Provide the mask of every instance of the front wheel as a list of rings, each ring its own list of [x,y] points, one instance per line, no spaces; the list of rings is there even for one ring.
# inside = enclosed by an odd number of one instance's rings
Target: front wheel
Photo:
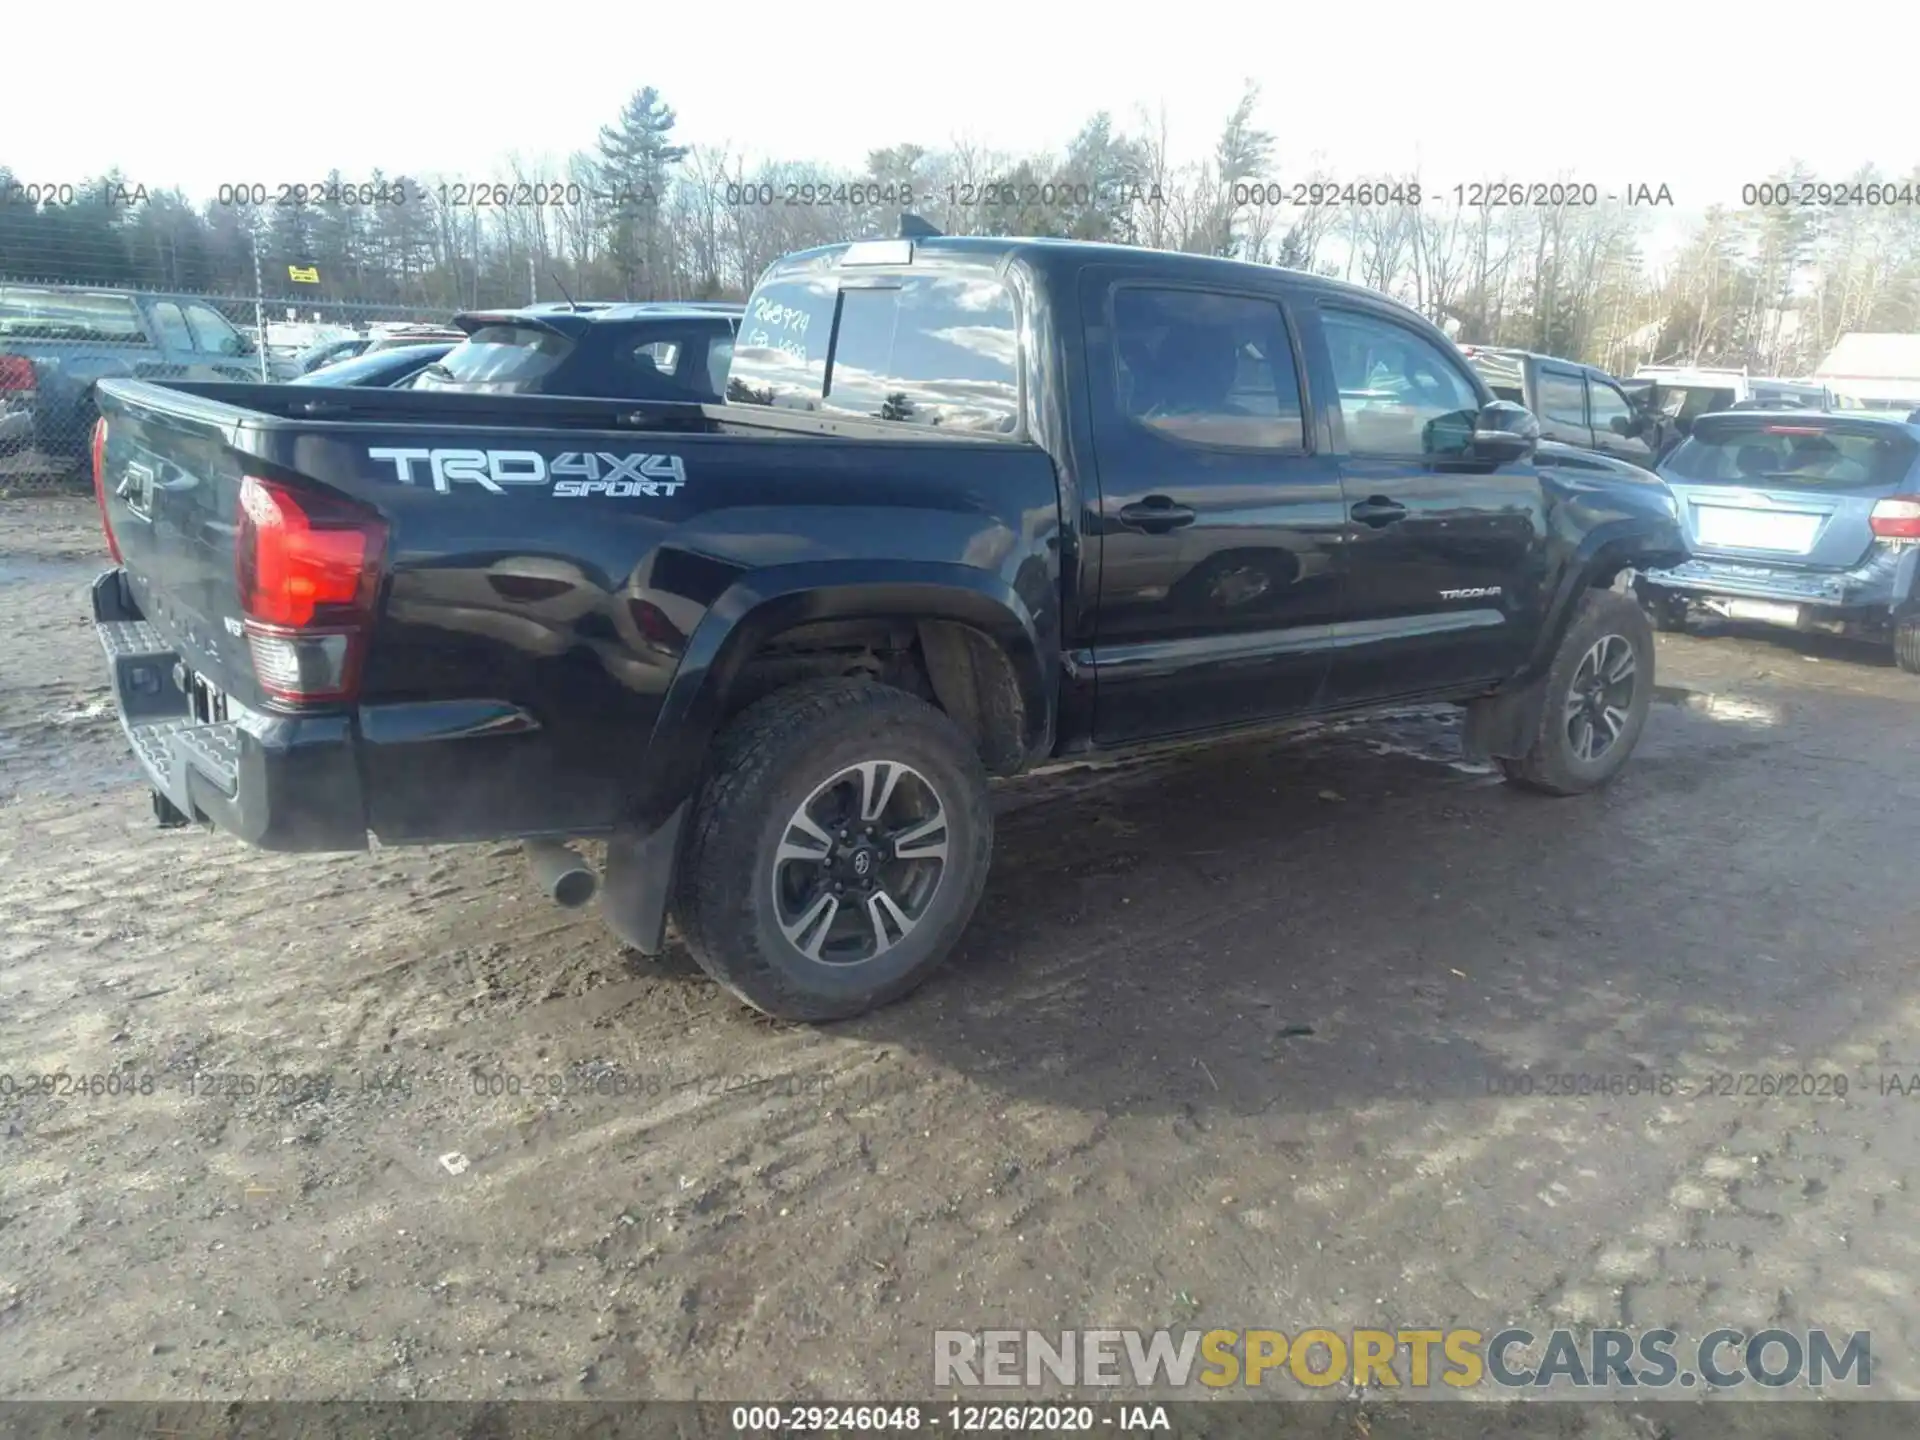
[[[1593,589],[1585,594],[1547,673],[1539,723],[1526,754],[1498,762],[1509,781],[1524,788],[1561,796],[1585,793],[1608,783],[1623,767],[1644,728],[1654,689],[1654,650],[1651,627],[1640,606],[1628,595]]]
[[[780,690],[749,707],[722,733],[697,800],[677,881],[675,911],[683,938],[700,967],[750,1005],[777,1018],[812,1021],[850,1017],[906,994],[938,968],[970,920],[984,886],[992,845],[992,820],[985,771],[969,742],[945,713],[902,691],[859,679],[829,679]]]

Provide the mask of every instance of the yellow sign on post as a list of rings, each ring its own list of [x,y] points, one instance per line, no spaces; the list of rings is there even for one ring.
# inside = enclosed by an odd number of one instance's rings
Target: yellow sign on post
[[[291,281],[297,283],[318,284],[320,279],[317,266],[302,267],[289,264],[288,271]]]

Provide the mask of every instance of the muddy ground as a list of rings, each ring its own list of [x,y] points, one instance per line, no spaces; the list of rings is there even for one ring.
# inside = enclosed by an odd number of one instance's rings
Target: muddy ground
[[[90,500],[0,501],[0,1077],[0,1300],[0,1398],[929,1396],[935,1328],[1602,1325],[1871,1330],[1878,1396],[1920,1398],[1920,1100],[1882,1093],[1881,1076],[1920,1071],[1913,870],[1920,839],[1920,684],[1871,651],[1729,631],[1660,640],[1661,694],[1638,757],[1610,792],[1570,802],[1527,798],[1459,759],[1452,719],[1421,715],[1136,764],[1034,777],[1002,791],[996,871],[962,954],[924,991],[879,1015],[818,1030],[769,1023],[720,993],[680,953],[649,963],[535,894],[511,846],[273,857],[204,831],[157,832],[113,716],[83,597],[101,558]],[[1521,1075],[1673,1075],[1686,1095],[1499,1095]],[[1714,1075],[1846,1075],[1845,1098],[1715,1094]],[[131,1093],[26,1093],[50,1071]]]

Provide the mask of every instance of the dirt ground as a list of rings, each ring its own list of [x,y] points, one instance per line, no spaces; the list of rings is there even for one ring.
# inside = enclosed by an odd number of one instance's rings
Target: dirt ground
[[[1920,1398],[1920,1101],[1882,1093],[1881,1076],[1920,1071],[1912,873],[1920,831],[1920,683],[1869,651],[1741,632],[1660,639],[1661,691],[1639,755],[1609,792],[1569,802],[1528,798],[1459,759],[1453,720],[1430,714],[1019,782],[1000,793],[1000,846],[985,903],[956,962],[916,997],[864,1020],[814,1030],[769,1023],[725,996],[676,952],[650,963],[536,894],[512,846],[273,857],[201,830],[159,832],[114,719],[84,600],[102,558],[90,499],[0,501],[0,1077],[0,1353],[0,1398],[928,1397],[935,1328],[1602,1325],[1871,1330],[1876,1396]],[[1675,1075],[1688,1095],[1502,1095],[1520,1074]],[[1714,1075],[1845,1074],[1845,1098],[1715,1094]],[[28,1094],[29,1077],[54,1071],[123,1093]]]

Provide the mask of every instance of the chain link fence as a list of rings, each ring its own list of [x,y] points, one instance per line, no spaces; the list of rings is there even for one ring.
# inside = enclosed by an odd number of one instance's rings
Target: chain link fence
[[[0,275],[0,494],[83,488],[90,484],[89,443],[94,420],[94,383],[103,378],[287,381],[316,366],[404,337],[428,338],[448,332],[453,312],[443,308],[295,295],[258,296],[82,286]]]

